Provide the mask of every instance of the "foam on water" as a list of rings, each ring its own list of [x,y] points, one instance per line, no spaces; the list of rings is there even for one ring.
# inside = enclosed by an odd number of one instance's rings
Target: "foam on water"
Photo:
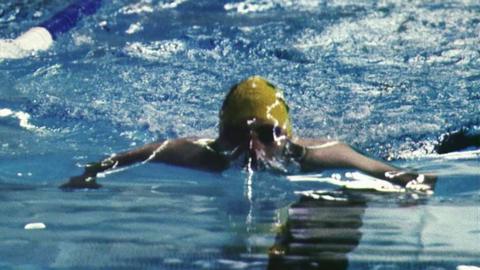
[[[141,23],[140,22],[136,22],[136,23],[131,24],[127,30],[124,32],[127,34],[133,34],[141,31],[142,29],[143,31],[143,27]]]
[[[39,127],[38,127],[30,123],[30,120],[31,116],[27,113],[20,111],[13,111],[7,108],[1,108],[0,111],[0,118],[14,118],[18,120],[18,122],[19,126],[23,128],[28,130],[39,131],[43,131],[44,129],[45,128]]]
[[[122,14],[128,15],[133,14],[152,13],[154,10],[150,0],[143,0],[137,2],[133,4],[127,5],[123,7],[119,10]]]
[[[135,14],[136,15],[148,13],[152,13],[156,11],[167,9],[173,9],[177,7],[183,3],[187,2],[189,0],[174,0],[156,1],[146,0],[142,0],[132,4],[126,5],[121,8],[119,12],[126,15],[131,15]]]
[[[151,61],[160,60],[170,57],[174,54],[181,52],[185,50],[185,44],[178,40],[172,40],[170,41],[160,41],[152,42],[148,44],[144,44],[137,42],[132,43],[125,45],[124,52],[131,56],[140,58]]]
[[[234,11],[240,14],[245,14],[268,11],[277,8],[285,9],[306,10],[312,10],[321,6],[325,1],[317,1],[301,0],[297,1],[287,0],[268,0],[256,1],[249,0],[245,1],[238,2],[232,3],[228,3],[223,6],[226,11]]]

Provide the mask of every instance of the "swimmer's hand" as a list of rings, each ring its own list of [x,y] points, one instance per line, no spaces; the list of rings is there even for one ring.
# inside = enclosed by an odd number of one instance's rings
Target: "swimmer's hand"
[[[416,191],[421,191],[434,190],[437,179],[436,175],[426,174],[420,174],[413,172],[393,171],[389,171],[385,173],[385,179],[395,184],[397,184],[408,189]]]
[[[88,174],[84,174],[79,176],[71,177],[68,182],[60,186],[60,188],[65,190],[78,189],[97,189],[101,187],[101,185],[96,182],[96,180],[95,176],[92,176]]]
[[[101,172],[109,168],[109,164],[105,164],[101,162],[94,162],[96,163],[91,163],[86,166],[83,174],[78,176],[71,177],[68,182],[60,186],[60,188],[65,190],[74,189],[97,189],[102,186],[96,182],[97,173]]]

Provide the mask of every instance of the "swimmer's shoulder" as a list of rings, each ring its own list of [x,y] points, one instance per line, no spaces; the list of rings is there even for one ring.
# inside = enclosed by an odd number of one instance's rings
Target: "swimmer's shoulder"
[[[215,139],[198,137],[184,137],[186,138],[181,138],[168,140],[165,142],[171,146],[169,147],[178,148],[183,148],[187,150],[208,151],[213,151],[215,152],[214,146],[216,141]]]
[[[294,138],[292,141],[297,144],[306,147],[316,147],[332,145],[336,144],[340,144],[341,142],[337,140],[324,138]]]
[[[164,162],[175,165],[211,171],[220,171],[226,169],[228,161],[214,148],[215,140],[210,138],[188,137],[187,138],[173,139],[165,141],[164,144],[163,154],[158,156],[157,161]]]

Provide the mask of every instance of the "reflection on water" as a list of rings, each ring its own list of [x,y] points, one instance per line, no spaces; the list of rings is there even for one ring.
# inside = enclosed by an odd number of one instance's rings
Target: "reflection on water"
[[[365,211],[366,203],[365,199],[359,196],[354,196],[350,194],[324,193],[315,198],[303,196],[289,208],[287,222],[282,230],[278,235],[275,244],[270,250],[268,269],[325,269],[334,270],[347,269],[348,263],[347,254],[357,247],[362,235],[359,229],[362,225],[362,217]]]
[[[13,184],[0,180],[0,243],[0,269],[214,269],[332,269],[387,269],[392,270],[455,269],[460,265],[480,265],[478,243],[478,200],[479,196],[478,175],[440,178],[435,196],[417,197],[409,193],[397,194],[384,194],[376,192],[346,191],[310,192],[308,196],[292,197],[284,180],[266,173],[257,173],[250,179],[251,183],[240,181],[247,175],[231,169],[222,176],[177,169],[172,167],[152,164],[116,174],[102,180],[105,188],[95,191],[62,192],[54,185]],[[43,222],[47,227],[42,230],[24,230],[25,224]],[[161,170],[163,179],[155,176]],[[479,164],[475,159],[472,167]]]

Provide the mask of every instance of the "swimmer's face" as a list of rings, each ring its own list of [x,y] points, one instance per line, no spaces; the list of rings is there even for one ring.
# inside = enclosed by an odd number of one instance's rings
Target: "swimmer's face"
[[[248,157],[250,161],[250,166],[254,169],[259,169],[265,167],[272,167],[272,164],[276,163],[277,160],[283,160],[284,147],[288,139],[286,132],[279,127],[275,127],[270,125],[265,125],[252,130],[249,137],[248,153]]]
[[[292,129],[289,117],[289,110],[280,91],[272,84],[266,80],[258,76],[253,76],[235,85],[231,88],[224,101],[219,115],[220,119],[219,132],[220,137],[229,149],[236,149],[235,153],[240,153],[248,155],[250,163],[260,164],[262,162],[266,164],[273,160],[281,158],[285,144],[292,135]]]
[[[252,167],[257,168],[262,165],[267,166],[273,159],[282,159],[283,150],[288,139],[287,132],[280,127],[266,123],[256,122],[252,122],[240,127],[235,127],[229,128],[225,134],[227,140],[240,148],[242,152],[246,155],[251,163]]]

